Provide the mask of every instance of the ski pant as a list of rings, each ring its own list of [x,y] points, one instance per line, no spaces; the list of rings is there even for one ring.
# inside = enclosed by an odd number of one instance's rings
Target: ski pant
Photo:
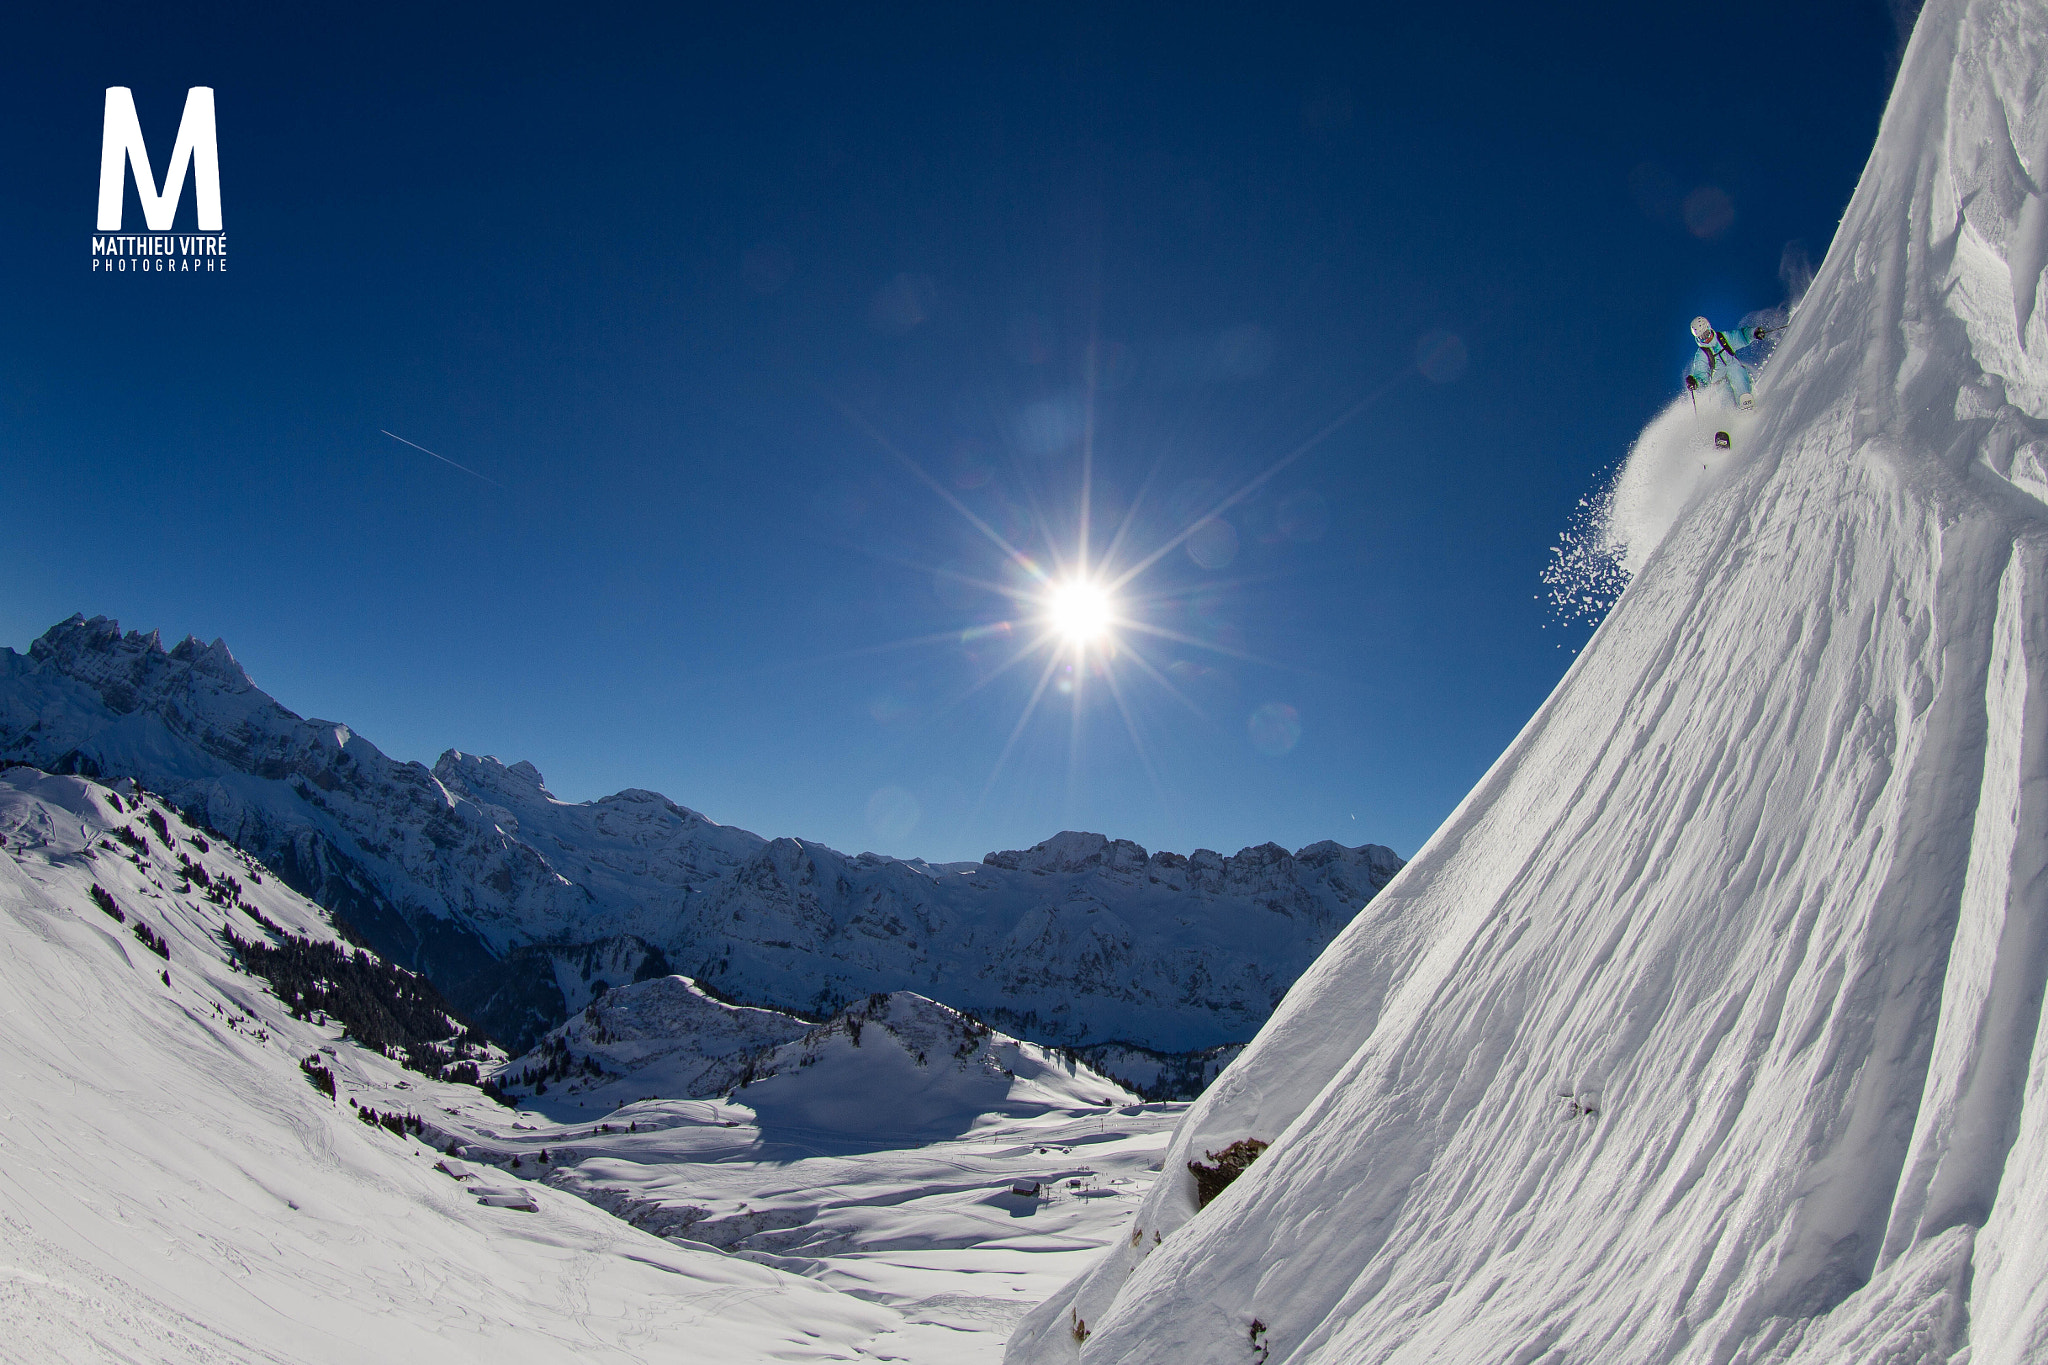
[[[1716,380],[1727,385],[1733,399],[1739,403],[1741,399],[1752,393],[1752,379],[1747,367],[1738,361],[1726,360],[1717,368]]]

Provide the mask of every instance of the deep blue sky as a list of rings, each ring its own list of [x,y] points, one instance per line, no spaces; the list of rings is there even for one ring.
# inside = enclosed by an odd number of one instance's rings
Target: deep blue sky
[[[299,713],[346,721],[394,755],[431,761],[446,746],[534,761],[564,798],[649,786],[724,822],[898,854],[966,858],[1078,826],[1170,848],[1378,841],[1411,855],[1542,701],[1585,633],[1552,622],[1537,577],[1578,501],[1677,385],[1691,315],[1776,304],[1788,241],[1820,260],[1873,140],[1898,39],[1884,4],[1280,9],[1244,6],[687,7],[592,19],[569,9],[278,8],[211,19],[160,6],[5,20],[5,325],[0,327],[0,641],[18,648],[73,611],[229,642],[260,684]],[[1034,554],[1072,545],[1084,447],[1092,446],[1099,537],[1130,511],[1129,545],[1146,551],[1370,394],[1358,416],[1225,514],[1237,543],[1173,550],[1138,581],[1147,622],[1217,649],[1131,634],[1173,688],[1120,659],[1128,723],[1100,681],[1047,695],[990,782],[1039,672],[1033,663],[987,678],[1023,635],[960,634],[1017,615],[1014,603],[958,580],[1000,576],[1001,555],[903,460]],[[132,86],[160,175],[189,85],[216,87],[229,275],[97,279],[88,271],[104,87]],[[384,428],[471,467],[496,487],[382,436]]]

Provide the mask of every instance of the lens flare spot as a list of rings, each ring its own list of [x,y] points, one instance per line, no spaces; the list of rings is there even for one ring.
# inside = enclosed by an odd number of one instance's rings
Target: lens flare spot
[[[1252,744],[1262,754],[1273,757],[1283,756],[1293,750],[1301,738],[1302,728],[1299,712],[1293,706],[1273,701],[1259,707],[1248,718],[1248,731]]]
[[[891,785],[882,787],[873,793],[867,802],[866,813],[871,830],[886,840],[900,840],[908,836],[919,824],[922,814],[921,805],[913,794],[902,787]]]
[[[1238,534],[1234,526],[1220,518],[1210,518],[1198,524],[1190,533],[1184,547],[1189,557],[1200,567],[1212,571],[1227,567],[1236,557],[1238,546]]]

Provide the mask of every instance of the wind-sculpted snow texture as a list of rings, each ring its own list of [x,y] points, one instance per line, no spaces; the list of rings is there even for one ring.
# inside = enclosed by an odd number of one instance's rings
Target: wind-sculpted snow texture
[[[2048,237],[2048,6],[1939,0],[1923,11],[1871,160],[1825,264],[1775,357],[1747,455],[1684,511],[1550,700],[1429,844],[1300,981],[1253,1044],[1188,1114],[1128,1241],[1025,1322],[1009,1347],[1012,1365],[1054,1361],[1370,1365],[1376,1362],[2037,1362],[2048,1358],[2048,1047],[2041,1030],[2048,928],[2048,326],[2036,298]],[[1199,1214],[1185,1164],[1248,1137],[1273,1145]]]
[[[257,689],[224,645],[188,639],[172,648],[102,618],[74,618],[48,631],[25,656],[0,648],[0,755],[59,771],[137,778],[264,858],[291,884],[352,922],[381,952],[428,975],[453,1004],[518,1050],[607,988],[679,970],[748,1002],[824,1015],[873,992],[913,988],[1044,1042],[1125,1042],[1177,1054],[1250,1038],[1295,977],[1401,865],[1390,849],[1323,842],[1292,853],[1268,843],[1227,858],[1203,849],[1188,857],[1074,832],[975,864],[930,865],[867,854],[852,857],[798,838],[762,839],[639,789],[580,804],[555,800],[533,766],[448,751],[433,768],[392,760],[340,723],[302,720]]]

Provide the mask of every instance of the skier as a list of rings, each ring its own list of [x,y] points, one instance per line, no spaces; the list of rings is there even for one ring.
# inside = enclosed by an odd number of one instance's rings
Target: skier
[[[1699,349],[1691,362],[1685,380],[1688,391],[1693,394],[1718,382],[1726,385],[1740,408],[1746,410],[1753,408],[1752,378],[1746,365],[1735,357],[1736,352],[1780,329],[1762,326],[1737,328],[1730,332],[1717,331],[1703,315],[1692,320],[1691,330]]]

